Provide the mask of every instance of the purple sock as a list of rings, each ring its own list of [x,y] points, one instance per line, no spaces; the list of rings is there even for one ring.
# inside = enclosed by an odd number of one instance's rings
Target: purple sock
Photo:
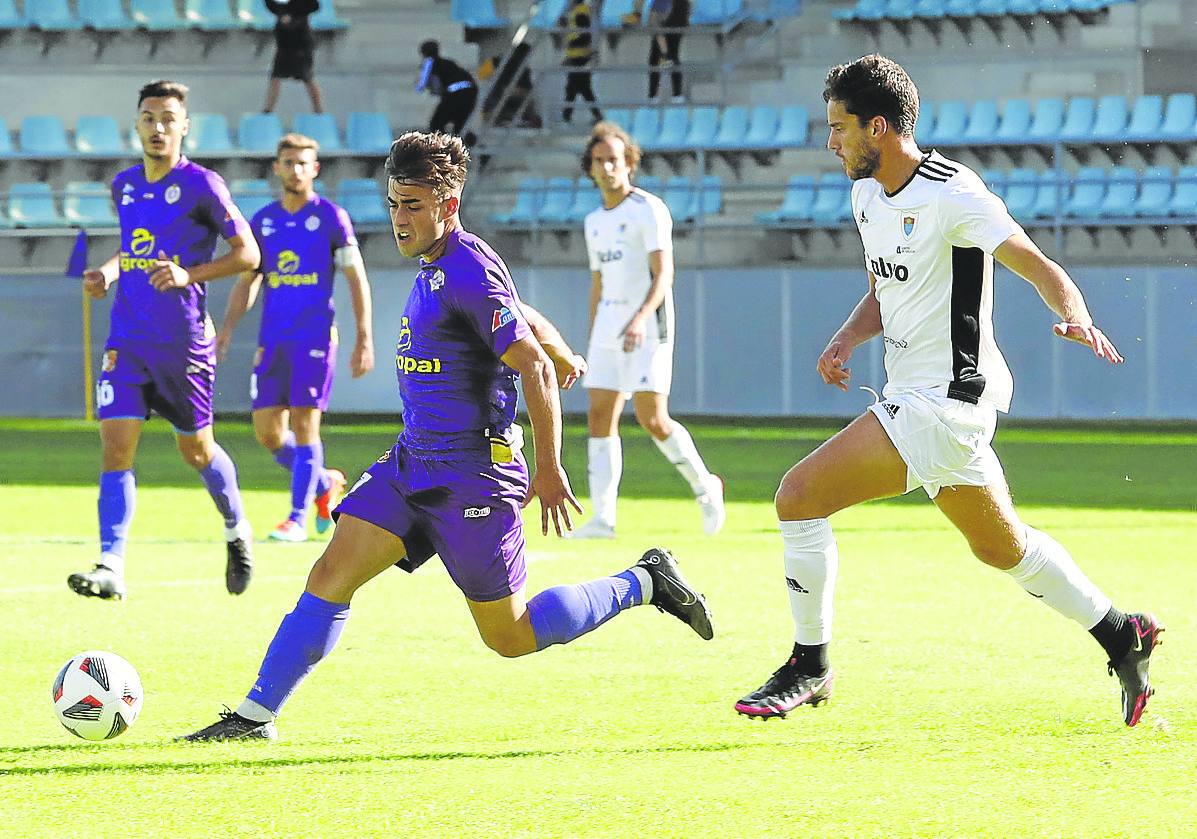
[[[101,552],[124,556],[127,534],[135,511],[136,485],[133,470],[101,472],[99,482],[98,515]]]
[[[289,517],[301,526],[305,526],[307,510],[311,505],[315,496],[318,478],[323,472],[323,447],[320,442],[309,446],[300,445],[295,447],[294,467],[292,472],[291,493],[292,512]]]
[[[293,431],[288,433],[281,447],[272,451],[272,455],[276,462],[289,472],[293,471],[297,447]],[[315,488],[315,495],[321,495],[327,491],[331,483],[326,472],[323,467],[322,442],[321,445],[321,467],[317,472],[318,477]]]
[[[200,470],[201,477],[218,510],[224,519],[227,528],[235,527],[243,517],[242,503],[237,481],[237,475],[235,465],[223,448],[217,444],[215,454],[208,466]]]
[[[246,697],[277,715],[295,689],[321,659],[335,647],[349,614],[349,604],[332,603],[305,592],[298,601],[294,610],[285,616],[265,655],[256,682]]]
[[[641,604],[643,600],[639,579],[629,570],[613,576],[578,584],[552,587],[536,595],[527,604],[538,651],[555,644],[565,644],[596,628],[621,611]]]

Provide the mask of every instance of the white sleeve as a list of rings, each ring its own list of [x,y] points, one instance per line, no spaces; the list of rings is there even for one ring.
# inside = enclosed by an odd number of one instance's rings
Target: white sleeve
[[[645,202],[647,210],[642,221],[642,229],[646,253],[650,254],[656,251],[665,251],[672,252],[672,219],[668,209],[662,200],[657,199]]]
[[[601,263],[597,246],[596,237],[592,235],[593,225],[588,217],[584,223],[584,239],[588,257],[589,268],[591,272],[596,272],[601,270]]]
[[[989,254],[1013,235],[1022,231],[1021,227],[1010,215],[1003,201],[987,189],[978,178],[965,178],[957,177],[940,192],[938,212],[940,227],[945,239],[952,245],[960,247],[977,247]]]

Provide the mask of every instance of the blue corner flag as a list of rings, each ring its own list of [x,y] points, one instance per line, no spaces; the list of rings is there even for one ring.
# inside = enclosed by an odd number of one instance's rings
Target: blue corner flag
[[[81,229],[78,234],[65,271],[66,277],[73,277],[82,278],[87,267],[89,243],[86,231]]]

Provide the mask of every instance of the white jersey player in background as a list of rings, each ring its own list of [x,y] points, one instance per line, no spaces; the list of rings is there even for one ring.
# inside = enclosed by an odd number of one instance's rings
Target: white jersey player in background
[[[582,159],[583,168],[599,188],[603,204],[585,218],[585,238],[592,279],[590,302],[591,330],[587,360],[590,367],[582,383],[589,393],[588,475],[593,518],[569,535],[573,538],[611,538],[615,536],[617,491],[622,472],[622,448],[618,431],[619,417],[630,393],[638,422],[688,483],[700,506],[704,532],[712,536],[722,528],[725,518],[722,480],[708,470],[688,431],[668,414],[674,342],[672,219],[666,206],[658,197],[633,186],[632,180],[640,159],[640,149],[621,127],[604,121],[594,127]]]
[[[1151,614],[1124,614],[1087,578],[1062,545],[1024,524],[1015,512],[1001,465],[991,447],[997,412],[1008,410],[1014,383],[992,334],[993,259],[1031,283],[1060,319],[1054,334],[1090,347],[1098,358],[1120,364],[1118,350],[1094,324],[1079,290],[1065,271],[1042,253],[975,173],[961,164],[918,148],[912,135],[918,114],[918,91],[904,70],[892,60],[873,54],[830,70],[824,90],[830,134],[827,143],[853,181],[852,209],[864,246],[869,289],[819,357],[817,367],[825,382],[847,391],[850,374],[847,364],[855,347],[880,334],[885,343],[885,397],[795,466],[783,478],[775,500],[783,538],[785,573],[795,625],[795,644],[790,658],[764,685],[735,704],[741,714],[764,718],[783,715],[802,704],[818,705],[830,695],[833,676],[827,657],[839,552],[827,517],[845,507],[922,488],[966,539],[977,559],[1006,573],[1032,595],[1089,631],[1109,654],[1109,670],[1121,681],[1124,724],[1135,726],[1152,691],[1148,681],[1149,659],[1162,628]]]

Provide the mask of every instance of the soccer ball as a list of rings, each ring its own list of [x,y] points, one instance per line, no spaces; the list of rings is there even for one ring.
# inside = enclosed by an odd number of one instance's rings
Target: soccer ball
[[[81,738],[95,741],[115,738],[132,726],[141,709],[144,695],[138,673],[125,659],[110,652],[86,651],[71,658],[62,668],[54,679],[51,693],[55,711],[61,724],[69,731]]]

